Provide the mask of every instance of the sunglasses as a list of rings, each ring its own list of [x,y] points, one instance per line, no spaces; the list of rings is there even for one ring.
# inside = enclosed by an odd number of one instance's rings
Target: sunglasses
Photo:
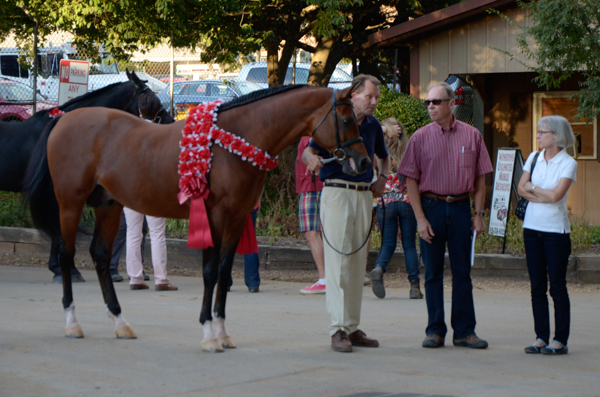
[[[445,101],[449,101],[452,99],[435,99],[431,100],[425,100],[424,103],[427,107],[428,106],[433,103],[435,106],[439,105],[443,102]]]

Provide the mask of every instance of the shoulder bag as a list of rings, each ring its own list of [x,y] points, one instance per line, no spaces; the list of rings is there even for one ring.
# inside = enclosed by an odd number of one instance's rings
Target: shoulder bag
[[[515,215],[519,220],[523,221],[525,216],[526,209],[529,202],[528,200],[522,197],[518,200],[518,204],[515,210]],[[536,165],[540,152],[537,152],[533,159],[530,176],[530,179],[533,174],[534,169]]]

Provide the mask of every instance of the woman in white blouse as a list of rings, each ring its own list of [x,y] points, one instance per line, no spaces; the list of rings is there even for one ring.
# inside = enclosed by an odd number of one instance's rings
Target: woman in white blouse
[[[569,122],[563,116],[548,116],[540,119],[537,125],[537,135],[538,145],[541,150],[532,175],[530,172],[536,151],[530,155],[524,166],[524,171],[518,187],[519,194],[530,201],[526,211],[523,226],[527,263],[531,286],[531,296],[535,331],[537,339],[534,344],[525,348],[525,353],[564,354],[568,352],[567,342],[570,328],[570,305],[566,279],[568,260],[571,251],[570,228],[566,201],[570,186],[576,181],[577,162],[566,152],[566,148],[574,145],[575,139]],[[548,279],[550,283],[550,294],[554,302],[555,332],[552,342],[550,342],[550,325],[547,292]]]

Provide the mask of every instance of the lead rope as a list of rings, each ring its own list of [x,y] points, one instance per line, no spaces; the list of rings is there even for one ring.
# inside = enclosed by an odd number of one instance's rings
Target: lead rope
[[[333,250],[342,255],[346,255],[347,256],[352,255],[361,250],[369,240],[372,230],[374,222],[374,215],[372,211],[372,218],[371,222],[366,239],[360,247],[354,251],[350,253],[344,253],[340,251],[334,247],[332,245],[327,238],[324,229],[323,224],[319,215],[318,218],[319,224],[322,234],[324,238],[327,243]],[[316,179],[313,172],[312,174],[312,180],[316,192]],[[320,210],[320,204],[319,207]]]

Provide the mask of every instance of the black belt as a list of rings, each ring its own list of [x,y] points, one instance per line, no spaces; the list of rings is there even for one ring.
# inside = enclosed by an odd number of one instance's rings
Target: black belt
[[[360,191],[365,191],[370,190],[370,185],[357,185],[349,183],[341,183],[329,182],[325,182],[323,186],[330,187],[344,188],[346,189]]]
[[[423,192],[422,195],[430,198],[445,201],[449,203],[460,201],[469,198],[469,193],[465,193],[458,195],[439,195],[434,193],[428,192]]]

